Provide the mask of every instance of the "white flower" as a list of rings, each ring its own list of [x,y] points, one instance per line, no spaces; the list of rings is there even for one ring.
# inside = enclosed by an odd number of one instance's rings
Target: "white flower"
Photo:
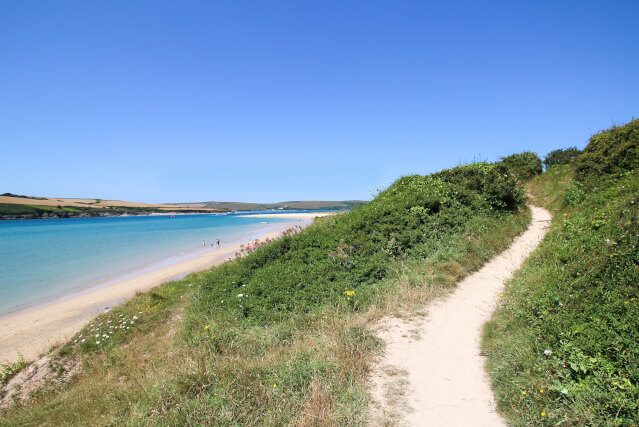
[[[84,343],[85,341],[85,339],[83,339],[82,338],[81,343]]]
[[[100,341],[96,341],[96,344],[100,344]]]
[[[241,298],[245,295],[241,294],[238,294],[237,297],[239,298]]]
[[[135,323],[132,321],[129,323],[132,325]]]
[[[95,336],[96,338],[99,337],[99,334],[96,334]]]
[[[547,349],[544,351],[544,355],[548,356],[552,355],[552,350],[548,349]]]
[[[136,319],[137,321],[138,317],[134,315],[133,318],[134,319]]]

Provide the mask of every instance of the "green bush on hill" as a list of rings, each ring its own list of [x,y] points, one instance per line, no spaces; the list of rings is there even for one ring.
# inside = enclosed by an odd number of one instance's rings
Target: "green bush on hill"
[[[412,257],[429,258],[429,243],[462,232],[467,221],[480,216],[492,216],[516,209],[523,204],[523,190],[497,165],[479,164],[460,167],[431,176],[412,175],[401,178],[370,202],[353,210],[347,215],[339,215],[319,222],[298,235],[283,238],[265,247],[261,247],[250,256],[212,271],[198,299],[199,309],[211,312],[228,311],[229,316],[259,323],[278,320],[289,316],[289,312],[306,312],[314,310],[321,304],[343,302],[345,291],[356,290],[359,302],[364,302],[366,295],[386,274],[389,263],[394,260]]]
[[[636,130],[638,121],[594,135],[583,156],[578,158],[576,180],[571,179],[573,167],[552,167],[533,184],[543,203],[557,211],[551,230],[536,252],[507,286],[506,301],[486,328],[484,347],[489,356],[489,369],[493,378],[499,407],[514,425],[631,425],[639,420],[639,220],[639,171],[632,169],[636,167]]]
[[[508,170],[512,174],[521,182],[527,181],[537,175],[541,174],[543,170],[541,159],[534,152],[522,152],[524,153],[515,154],[501,158],[501,162]]]
[[[576,169],[576,177],[588,188],[593,188],[599,184],[602,178],[612,175],[619,175],[639,168],[639,118],[623,126],[617,126],[597,134],[591,138],[582,155],[578,157],[575,163]]]
[[[552,151],[546,155],[543,161],[544,166],[548,168],[554,165],[564,165],[572,163],[577,157],[583,153],[583,151],[579,150],[575,146],[563,149],[557,149]]]

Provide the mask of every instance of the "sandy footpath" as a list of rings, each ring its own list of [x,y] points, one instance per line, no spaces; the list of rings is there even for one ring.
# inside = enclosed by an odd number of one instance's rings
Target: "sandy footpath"
[[[89,288],[70,296],[45,304],[0,318],[0,362],[17,360],[18,352],[27,360],[32,360],[55,344],[66,340],[98,314],[104,312],[105,308],[121,303],[133,296],[139,291],[143,292],[188,273],[199,271],[218,265],[230,258],[239,250],[239,244],[218,249],[208,248],[199,255],[181,262],[142,273],[108,286]],[[264,235],[259,238],[275,238],[281,236],[281,231],[291,226],[291,222],[279,224],[277,230]],[[324,214],[303,214],[308,216],[288,218],[309,219]],[[275,214],[279,219],[286,214]]]
[[[376,402],[372,412],[388,424],[415,426],[505,426],[504,422],[497,412],[489,379],[484,367],[485,359],[480,353],[481,331],[485,322],[489,320],[499,301],[504,281],[509,279],[541,241],[549,226],[551,216],[544,208],[532,207],[532,221],[528,229],[506,250],[494,258],[481,269],[459,283],[455,291],[450,295],[432,303],[427,308],[427,317],[423,320],[402,320],[395,318],[384,318],[378,326],[378,334],[387,344],[384,358],[374,370],[371,389]]]

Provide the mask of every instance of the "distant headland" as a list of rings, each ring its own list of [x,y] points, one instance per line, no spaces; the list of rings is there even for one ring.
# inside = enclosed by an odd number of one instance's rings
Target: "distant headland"
[[[262,211],[275,210],[279,211],[294,210],[348,210],[366,202],[357,200],[339,201],[295,201],[272,203],[218,202],[213,201],[203,202],[154,204],[116,200],[69,198],[37,197],[5,193],[0,195],[0,220],[87,217],[125,216],[136,215],[169,214],[224,213],[242,211]]]

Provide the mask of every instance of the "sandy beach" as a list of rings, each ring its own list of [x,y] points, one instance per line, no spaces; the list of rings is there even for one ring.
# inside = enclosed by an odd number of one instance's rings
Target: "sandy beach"
[[[316,217],[321,217],[336,214],[333,212],[320,212],[316,213],[310,212],[303,213],[283,213],[265,214],[243,215],[237,215],[241,217],[262,218],[278,218],[301,219],[312,219]]]
[[[99,284],[79,292],[54,301],[4,316],[0,318],[0,363],[17,360],[19,352],[27,361],[33,360],[55,344],[65,341],[97,315],[104,312],[105,308],[119,304],[134,296],[136,292],[143,292],[189,273],[203,270],[218,265],[234,256],[240,245],[232,245],[215,249],[211,248],[203,249],[201,254],[177,263],[130,276],[107,286]],[[282,214],[266,215],[272,217],[309,220],[317,216],[325,216],[326,213],[306,213],[302,214]],[[291,223],[281,223],[277,230],[260,236],[260,239],[281,237],[281,231],[291,226]]]

